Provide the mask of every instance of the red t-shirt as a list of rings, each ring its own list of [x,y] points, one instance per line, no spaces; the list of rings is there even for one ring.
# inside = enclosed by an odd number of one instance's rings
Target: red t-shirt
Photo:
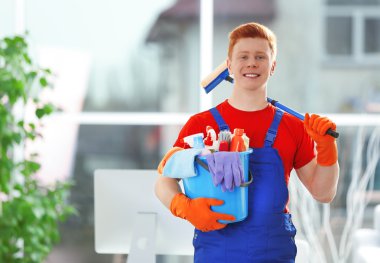
[[[302,121],[291,115],[285,112],[281,120],[273,147],[277,149],[283,163],[286,183],[288,184],[290,173],[293,168],[297,169],[309,163],[315,157],[314,148],[314,143],[305,130]],[[273,120],[275,112],[275,107],[270,104],[262,110],[256,111],[245,111],[239,110],[233,107],[226,100],[216,107],[229,127],[231,132],[236,128],[243,128],[246,134],[250,140],[249,144],[251,148],[260,148],[264,146],[264,142],[265,136]],[[206,126],[212,126],[217,134],[219,133],[219,128],[215,120],[210,111],[205,111],[194,115],[189,119],[180,132],[174,146],[184,147],[183,138],[190,135],[202,132],[206,137]]]

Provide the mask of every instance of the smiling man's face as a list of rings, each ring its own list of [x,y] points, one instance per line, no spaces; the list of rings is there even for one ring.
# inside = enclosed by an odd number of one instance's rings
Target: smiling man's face
[[[265,89],[267,81],[270,75],[273,74],[276,64],[267,40],[260,38],[241,38],[236,43],[234,47],[230,58],[227,59],[227,63],[230,74],[233,74],[234,78],[235,86],[240,88],[253,90],[260,89]]]

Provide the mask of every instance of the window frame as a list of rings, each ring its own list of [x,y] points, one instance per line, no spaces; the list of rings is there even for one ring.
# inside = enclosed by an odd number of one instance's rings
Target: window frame
[[[323,61],[329,64],[341,66],[380,66],[380,51],[375,53],[366,53],[365,50],[364,36],[365,32],[365,20],[370,18],[380,19],[380,6],[367,6],[349,5],[345,6],[327,5],[325,11],[323,33]],[[352,55],[340,55],[328,54],[327,49],[327,17],[351,17],[353,25],[352,30]]]

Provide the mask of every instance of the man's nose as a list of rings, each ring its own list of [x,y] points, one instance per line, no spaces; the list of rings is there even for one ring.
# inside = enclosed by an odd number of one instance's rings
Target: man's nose
[[[254,59],[250,59],[248,62],[248,67],[255,68],[257,67],[257,61]]]

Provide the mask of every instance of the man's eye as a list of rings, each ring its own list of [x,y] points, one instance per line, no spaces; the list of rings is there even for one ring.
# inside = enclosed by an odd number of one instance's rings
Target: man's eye
[[[249,57],[247,56],[241,56],[241,59],[247,59]]]
[[[266,58],[263,56],[256,56],[256,59],[261,60]]]

